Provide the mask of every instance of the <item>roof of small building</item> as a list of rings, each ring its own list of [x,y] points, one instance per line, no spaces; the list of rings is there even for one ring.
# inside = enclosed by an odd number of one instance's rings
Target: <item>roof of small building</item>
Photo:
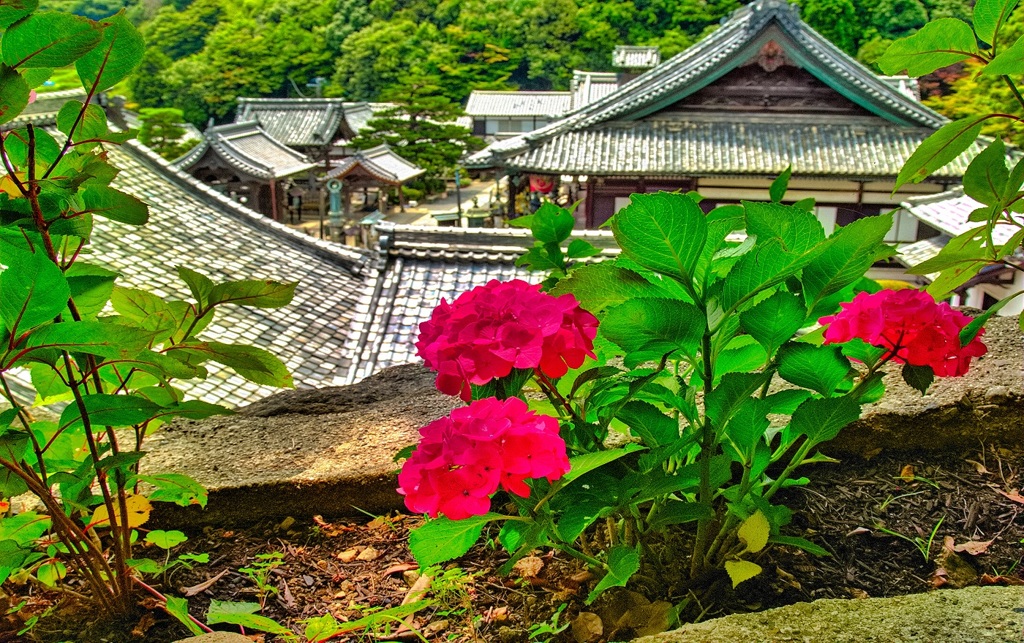
[[[572,108],[576,109],[594,102],[616,91],[619,87],[618,74],[607,72],[594,72],[574,70],[570,86],[572,95]]]
[[[330,143],[336,138],[344,120],[346,105],[356,105],[337,98],[257,98],[239,97],[235,122],[259,121],[260,125],[270,136],[289,146],[322,146]]]
[[[395,185],[404,183],[425,173],[424,169],[408,161],[395,152],[388,144],[382,144],[373,148],[358,151],[354,154],[344,159],[327,173],[327,178],[342,178],[358,168],[363,169],[383,182]]]
[[[986,208],[986,206],[965,194],[961,186],[938,194],[912,198],[901,204],[904,209],[923,222],[950,237],[954,237],[964,233],[973,228],[978,228],[982,223],[969,220],[970,215],[977,210]],[[992,239],[995,244],[1005,244],[1021,228],[1004,222],[994,226],[992,230]],[[1018,214],[1015,218],[1024,226],[1024,219]]]
[[[286,177],[316,167],[308,158],[277,140],[265,131],[256,120],[210,127],[204,132],[202,141],[185,155],[174,161],[174,165],[182,169],[191,169],[210,151],[239,171],[259,179],[269,180]]]
[[[572,106],[572,93],[563,91],[494,91],[474,90],[470,95],[465,110],[467,115],[475,117],[552,117],[559,116],[569,111]]]
[[[34,101],[28,104],[22,112],[11,121],[2,125],[0,129],[12,129],[29,123],[38,124],[54,124],[58,112],[66,103],[72,100],[84,101],[87,95],[83,89],[70,89],[50,92],[38,92]]]
[[[642,74],[601,99],[573,110],[563,118],[535,131],[500,141],[469,157],[466,164],[472,167],[495,167],[505,165],[505,159],[522,155],[559,137],[576,136],[591,128],[600,128],[617,121],[632,122],[642,127],[639,121],[675,103],[709,85],[726,73],[757,56],[763,47],[774,41],[786,42],[785,55],[831,88],[892,125],[919,129],[925,135],[947,122],[946,118],[905,94],[838,48],[799,19],[797,7],[782,0],[757,0],[739,9],[708,37],[662,64]],[[770,170],[754,164],[743,173],[768,174]],[[783,138],[772,141],[772,145],[783,145]],[[563,149],[568,144],[554,143],[556,149]],[[627,157],[619,156],[619,160],[630,162]]]
[[[661,61],[660,49],[656,46],[639,46],[617,45],[613,51],[612,56],[612,65],[618,68],[638,69],[656,67]]]
[[[542,141],[503,160],[504,168],[564,174],[638,176],[723,176],[746,175],[775,176],[791,166],[794,174],[806,176],[840,176],[852,178],[875,178],[895,175],[928,133],[919,129],[860,122],[840,122],[811,125],[775,117],[761,122],[739,122],[713,119],[680,121],[611,122],[570,132]],[[962,175],[969,161],[966,154],[937,172],[936,176],[958,177]]]

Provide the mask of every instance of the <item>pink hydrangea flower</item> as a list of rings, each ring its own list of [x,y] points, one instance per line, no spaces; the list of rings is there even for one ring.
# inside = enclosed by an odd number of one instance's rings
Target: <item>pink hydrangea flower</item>
[[[571,368],[580,367],[587,357],[594,357],[593,344],[598,322],[592,314],[581,309],[572,294],[553,296],[540,291],[540,285],[532,285],[520,280],[501,282],[495,280],[462,294],[451,303],[443,299],[429,320],[420,324],[420,335],[416,345],[418,354],[429,368],[437,371],[436,386],[443,393],[460,396],[465,402],[471,399],[471,384],[480,385],[509,374],[513,368],[538,369],[548,377],[561,377]]]
[[[533,413],[519,397],[501,401],[495,398],[486,398],[454,410],[448,417],[441,418],[420,429],[421,441],[399,474],[399,493],[404,494],[406,506],[412,511],[436,517],[441,514],[455,520],[486,513],[490,507],[490,496],[500,488],[524,497],[531,491],[524,481],[528,478],[545,478],[553,482],[570,470],[564,442],[558,433],[558,423],[553,417]]]
[[[946,302],[938,303],[925,292],[907,289],[897,291],[885,290],[872,294],[861,292],[850,302],[841,304],[842,310],[838,314],[819,318],[819,323],[827,326],[824,335],[826,344],[844,342],[858,338],[874,346],[889,349],[886,355],[898,363],[931,367],[937,377],[960,376],[967,372],[971,359],[985,354],[987,349],[980,339],[984,329],[966,346],[961,346],[959,332],[972,321],[967,315],[952,309]]]

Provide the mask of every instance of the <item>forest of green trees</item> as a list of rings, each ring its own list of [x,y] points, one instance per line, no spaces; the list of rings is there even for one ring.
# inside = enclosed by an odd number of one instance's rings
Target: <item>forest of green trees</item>
[[[108,15],[127,2],[128,16],[140,26],[148,42],[144,63],[129,85],[132,100],[141,107],[174,107],[182,110],[189,121],[201,126],[211,117],[220,121],[231,118],[237,96],[314,96],[319,81],[323,95],[358,100],[381,100],[402,91],[411,78],[428,79],[454,103],[463,102],[472,89],[567,89],[573,69],[610,70],[612,50],[616,44],[657,45],[666,59],[694,43],[743,3],[736,0],[357,0],[49,0],[49,4],[94,17]],[[848,53],[871,65],[893,39],[910,34],[930,19],[948,17],[970,18],[972,0],[799,0],[804,19]],[[975,80],[969,68],[962,65],[925,79],[924,86],[932,105],[952,116],[995,110],[1011,96],[995,81]],[[1006,37],[1016,39],[1024,30],[1024,12],[1019,8]]]

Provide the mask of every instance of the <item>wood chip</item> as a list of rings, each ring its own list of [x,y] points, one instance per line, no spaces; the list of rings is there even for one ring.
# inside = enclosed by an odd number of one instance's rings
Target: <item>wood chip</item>
[[[208,589],[213,585],[221,578],[228,573],[229,569],[224,569],[215,576],[206,581],[190,587],[184,588],[181,590],[185,597],[189,597],[194,596]]]
[[[528,579],[536,578],[544,566],[543,560],[537,556],[528,556],[519,560],[513,565],[513,569],[521,578]]]
[[[375,560],[380,556],[380,552],[372,546],[368,546],[361,552],[355,558],[360,561],[371,561]]]

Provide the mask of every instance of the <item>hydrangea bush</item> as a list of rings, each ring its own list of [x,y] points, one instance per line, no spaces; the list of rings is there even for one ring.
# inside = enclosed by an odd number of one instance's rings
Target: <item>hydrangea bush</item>
[[[735,586],[762,571],[755,559],[770,544],[799,547],[819,556],[827,553],[812,542],[785,534],[792,513],[774,498],[782,488],[808,483],[796,469],[830,459],[816,450],[860,415],[861,406],[882,396],[884,369],[901,364],[904,380],[924,392],[934,377],[963,375],[972,358],[984,354],[979,324],[919,291],[882,291],[863,275],[873,263],[894,253],[882,240],[892,225],[892,215],[863,218],[826,236],[810,202],[782,205],[787,175],[772,185],[773,202],[722,206],[704,214],[696,194],[639,194],[609,222],[621,252],[616,258],[582,263],[574,260],[600,254],[591,245],[570,238],[573,214],[551,204],[517,222],[532,228],[537,241],[519,264],[547,272],[542,286],[492,282],[441,304],[421,329],[418,352],[437,374],[437,387],[470,403],[422,429],[422,440],[405,463],[399,479],[409,509],[433,518],[409,537],[413,553],[423,567],[465,554],[489,523],[501,524],[496,540],[512,555],[506,567],[538,547],[552,547],[588,564],[600,577],[588,600],[610,587],[625,585],[646,564],[645,581],[668,586],[673,594],[701,597],[725,582]],[[670,528],[683,538],[666,538]]]

